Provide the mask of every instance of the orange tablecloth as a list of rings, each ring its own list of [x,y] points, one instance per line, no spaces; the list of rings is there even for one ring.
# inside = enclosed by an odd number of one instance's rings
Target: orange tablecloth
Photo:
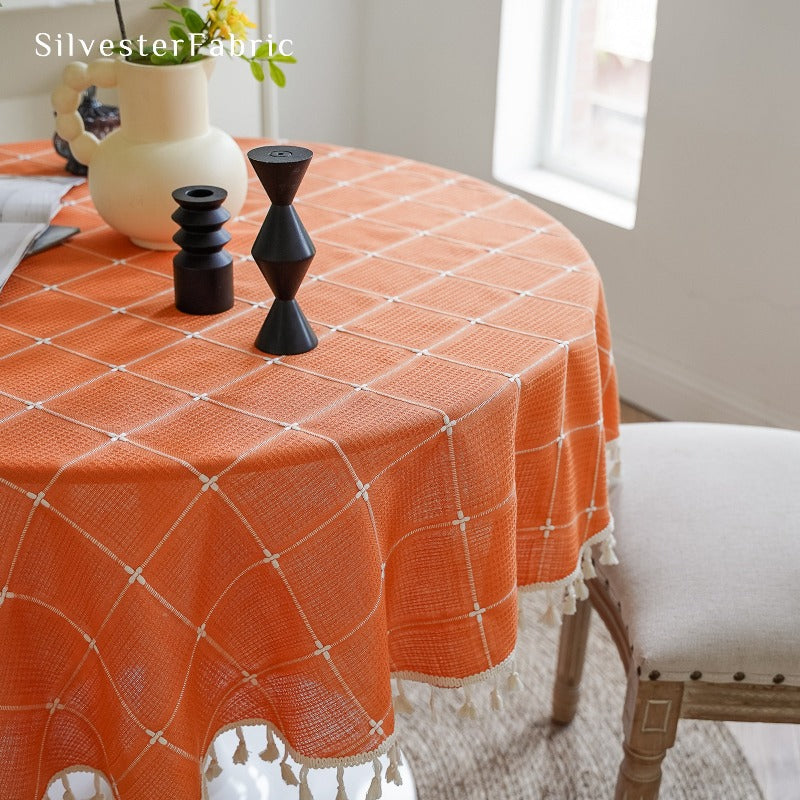
[[[269,305],[269,289],[248,255],[268,203],[255,178],[242,216],[229,224],[236,263],[236,306],[213,318],[183,315],[173,308],[170,254],[142,251],[101,223],[83,186],[72,191],[56,223],[79,225],[83,232],[68,244],[24,261],[0,294],[0,794],[6,800],[40,798],[54,773],[77,763],[105,772],[122,800],[198,798],[205,755],[217,731],[240,720],[264,720],[310,766],[366,760],[390,746],[394,725],[390,675],[454,687],[505,668],[516,644],[518,586],[546,588],[555,613],[581,589],[581,557],[610,534],[604,449],[617,436],[618,402],[601,281],[582,244],[550,216],[498,188],[443,169],[371,152],[311,144],[315,154],[296,205],[319,250],[297,298],[321,339],[316,351],[273,360],[252,344]],[[0,173],[54,173],[61,165],[45,143],[0,147]]]

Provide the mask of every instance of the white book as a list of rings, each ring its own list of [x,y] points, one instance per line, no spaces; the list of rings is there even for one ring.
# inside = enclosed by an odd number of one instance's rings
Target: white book
[[[41,234],[48,229],[50,221],[60,208],[62,198],[69,189],[84,182],[85,178],[69,177],[27,177],[0,175],[0,290],[16,267]]]

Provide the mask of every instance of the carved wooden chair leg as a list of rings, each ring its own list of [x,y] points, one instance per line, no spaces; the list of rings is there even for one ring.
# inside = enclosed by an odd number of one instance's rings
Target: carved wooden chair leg
[[[583,670],[591,613],[591,603],[587,600],[577,601],[576,614],[563,617],[559,646],[556,676],[553,692],[552,719],[554,723],[565,725],[570,723],[575,715],[580,694],[580,684]]]
[[[624,757],[620,766],[614,800],[654,800],[658,797],[661,780],[661,764],[668,749],[674,744],[683,695],[683,684],[678,682],[640,681],[635,671],[629,677],[623,720],[624,736]]]

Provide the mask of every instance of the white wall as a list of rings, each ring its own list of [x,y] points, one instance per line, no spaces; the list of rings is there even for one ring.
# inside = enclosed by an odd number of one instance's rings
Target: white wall
[[[298,140],[323,141],[352,145],[361,143],[364,114],[364,83],[370,76],[364,65],[363,51],[366,0],[272,0],[276,24],[274,37],[293,39],[297,64],[286,66],[287,87],[276,91],[278,114],[277,132],[281,137]]]
[[[36,56],[35,36],[42,31],[54,37],[69,32],[86,40],[109,38],[118,39],[119,35],[113,3],[103,2],[59,8],[0,9],[0,142],[52,137],[54,129],[49,93],[58,85],[63,66],[73,60],[88,60],[82,55],[58,57],[54,52],[45,58]],[[247,65],[239,60],[220,58],[210,84],[211,121],[234,135],[257,136],[263,131],[262,89],[251,76]],[[164,37],[168,12],[150,10],[155,0],[125,0],[124,7],[128,36]],[[257,0],[240,0],[240,6],[258,23],[260,18]],[[103,96],[113,103],[113,92]]]
[[[746,0],[661,0],[636,229],[628,231],[532,198],[559,218],[583,240],[601,270],[608,299],[624,396],[666,417],[772,423],[800,427],[800,107],[798,91],[800,4],[790,0],[756,4]],[[371,1],[368,9],[364,144],[461,169],[490,180],[500,3],[483,0]]]

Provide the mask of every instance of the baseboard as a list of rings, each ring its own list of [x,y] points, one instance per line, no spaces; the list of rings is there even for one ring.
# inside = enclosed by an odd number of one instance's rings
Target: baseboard
[[[773,426],[800,429],[800,414],[787,413],[736,392],[721,384],[696,374],[677,364],[647,351],[635,344],[615,337],[614,354],[620,381],[620,395],[635,405],[665,419],[722,422]]]

